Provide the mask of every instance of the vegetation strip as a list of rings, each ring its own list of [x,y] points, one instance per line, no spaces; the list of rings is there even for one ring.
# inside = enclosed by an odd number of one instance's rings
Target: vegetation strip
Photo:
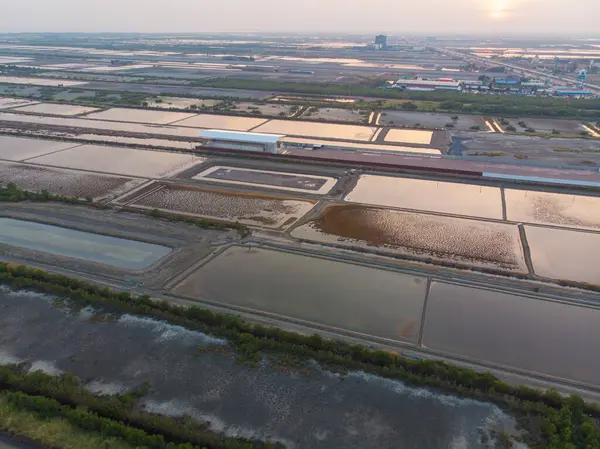
[[[56,449],[133,449],[133,446],[113,437],[105,437],[98,433],[85,430],[73,425],[65,419],[42,417],[35,413],[20,409],[9,403],[6,394],[0,394],[0,447],[2,447],[3,437],[15,442],[19,448],[21,443],[27,447],[45,449],[49,448]]]
[[[430,387],[476,399],[490,401],[516,412],[526,432],[525,439],[531,448],[600,448],[600,430],[596,421],[600,416],[600,408],[593,404],[586,404],[579,396],[563,397],[554,390],[542,391],[524,386],[514,387],[500,381],[489,372],[481,373],[439,361],[406,359],[395,354],[379,350],[370,350],[361,345],[353,345],[340,341],[326,340],[317,335],[308,336],[248,323],[237,317],[213,312],[197,306],[187,308],[164,301],[156,301],[145,295],[134,297],[129,292],[116,292],[82,281],[23,266],[0,263],[0,283],[19,290],[30,290],[68,298],[80,304],[98,306],[119,313],[131,313],[164,320],[174,324],[226,338],[246,360],[255,365],[261,360],[263,352],[285,354],[306,360],[311,359],[336,370],[359,370],[421,386]]]

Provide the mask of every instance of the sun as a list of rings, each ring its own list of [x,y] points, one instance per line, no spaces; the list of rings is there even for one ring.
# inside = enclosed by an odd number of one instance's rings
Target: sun
[[[495,20],[501,20],[505,19],[508,15],[508,11],[510,6],[511,0],[489,0],[489,7],[490,17]]]

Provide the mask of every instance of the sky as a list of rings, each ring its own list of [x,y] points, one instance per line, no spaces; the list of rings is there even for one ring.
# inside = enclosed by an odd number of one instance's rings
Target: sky
[[[0,0],[0,32],[192,32],[205,33],[228,32],[270,32],[343,33],[360,34],[376,32],[395,34],[422,33],[431,35],[480,33],[600,35],[600,0],[375,0],[181,0]]]

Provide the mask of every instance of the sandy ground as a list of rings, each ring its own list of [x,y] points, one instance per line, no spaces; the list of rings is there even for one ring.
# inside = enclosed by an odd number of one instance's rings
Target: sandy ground
[[[166,112],[150,110],[145,110],[118,108],[115,108],[100,112],[87,115],[87,118],[93,119],[126,122],[132,122],[158,124],[168,124],[188,118],[193,117],[194,113],[172,112]]]
[[[551,133],[554,129],[564,134],[577,134],[585,129],[579,121],[573,120],[547,119],[524,117],[519,118],[511,118],[507,119],[510,123],[512,125],[516,127],[518,131],[523,132],[528,127],[533,128],[536,132],[547,133]],[[526,127],[522,127],[518,122],[523,122],[528,126]],[[504,128],[509,125],[500,125]]]
[[[483,161],[491,158],[500,163],[504,158],[513,161],[522,160],[556,164],[594,166],[600,166],[600,140],[568,138],[550,138],[512,135],[497,133],[456,133],[456,137],[469,139],[463,142],[462,155],[468,155],[481,156]]]
[[[205,159],[188,154],[166,152],[94,145],[84,145],[31,159],[28,162],[44,165],[101,172],[127,176],[146,177],[163,177],[197,164],[203,163]]]
[[[365,116],[360,114],[358,110],[334,108],[321,108],[316,112],[301,116],[305,120],[315,120],[338,121],[352,123],[365,123],[369,116],[368,114]]]
[[[482,130],[486,130],[487,128],[483,119],[481,116],[460,115],[449,113],[430,113],[424,112],[392,111],[387,110],[382,113],[381,125],[387,125],[413,127],[417,125],[428,128],[445,128],[449,124],[453,124],[452,128],[461,131],[469,131],[472,126],[480,126]],[[459,116],[456,121],[451,118],[455,116]]]
[[[244,112],[242,113],[252,114],[252,109],[258,109],[261,115],[266,116],[276,117],[281,115],[288,116],[291,114],[292,106],[283,104],[275,104],[271,103],[267,104],[263,104],[251,102],[235,102],[236,109],[232,110],[237,113]]]
[[[198,108],[207,107],[212,107],[217,105],[222,102],[218,100],[205,99],[207,100],[189,98],[181,97],[170,97],[160,97],[153,99],[148,102],[150,107],[167,109],[171,108],[186,109],[192,106],[197,106]],[[162,101],[158,102],[159,98]]]

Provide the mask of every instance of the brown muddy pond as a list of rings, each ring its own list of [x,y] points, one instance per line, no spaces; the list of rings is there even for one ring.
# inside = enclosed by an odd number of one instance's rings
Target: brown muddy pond
[[[474,220],[397,211],[353,205],[327,207],[321,216],[296,229],[292,233],[293,237],[319,242],[345,246],[388,250],[395,253],[414,257],[522,272],[527,272],[517,226],[501,223],[481,222]]]
[[[423,343],[426,347],[474,359],[600,386],[600,360],[597,356],[597,350],[600,346],[600,310],[596,309],[524,297],[505,293],[438,282],[432,282],[430,289],[425,324]]]
[[[231,247],[216,257],[174,288],[175,293],[191,297],[199,297],[224,304],[243,307],[384,338],[417,342],[426,287],[426,278],[324,259],[273,250],[238,247]]]

